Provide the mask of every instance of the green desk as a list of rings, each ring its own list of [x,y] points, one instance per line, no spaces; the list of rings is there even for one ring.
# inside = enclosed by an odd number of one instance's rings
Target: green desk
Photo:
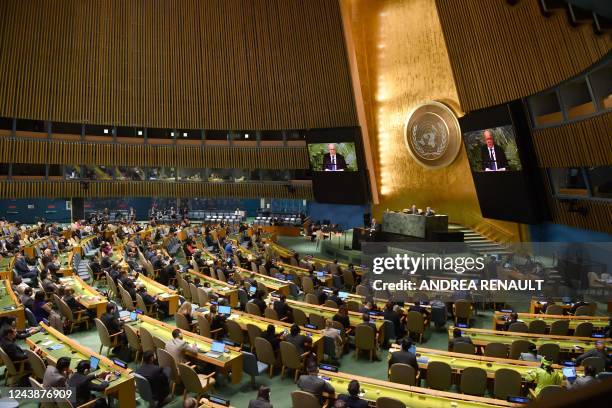
[[[352,380],[358,380],[361,388],[365,393],[363,398],[373,403],[380,397],[388,397],[396,399],[404,403],[407,407],[414,408],[449,408],[494,407],[512,407],[521,405],[509,403],[503,400],[472,396],[456,393],[440,391],[426,388],[411,386],[365,377],[340,372],[336,373],[322,370],[318,372],[321,377],[329,381],[334,388],[336,394],[347,394],[348,383]]]
[[[183,339],[190,344],[195,344],[198,348],[198,353],[191,353],[192,357],[200,361],[211,364],[217,367],[219,371],[230,377],[232,384],[239,384],[242,378],[243,368],[243,357],[239,348],[226,346],[226,352],[218,358],[212,358],[205,355],[211,348],[213,340],[182,329]],[[149,331],[153,335],[165,341],[172,339],[172,332],[177,327],[144,315],[138,315],[138,321],[134,323],[128,323],[138,330],[143,328]]]
[[[72,360],[70,366],[74,372],[79,361],[84,360],[89,360],[90,356],[94,356],[100,359],[99,367],[104,371],[118,372],[119,376],[110,383],[109,387],[105,390],[105,394],[114,396],[118,401],[120,408],[136,408],[135,395],[135,383],[129,369],[124,369],[116,365],[109,359],[87,348],[43,323],[40,323],[41,328],[47,333],[38,332],[26,339],[26,342],[31,348],[36,347],[40,348],[46,358],[55,364],[60,357],[68,357]],[[49,350],[49,347],[61,345],[61,348],[54,350]]]

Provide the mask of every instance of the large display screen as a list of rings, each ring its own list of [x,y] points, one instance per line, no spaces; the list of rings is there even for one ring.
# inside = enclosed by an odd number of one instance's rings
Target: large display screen
[[[476,172],[517,171],[523,170],[517,147],[513,125],[508,125],[467,132],[463,134],[467,155],[472,171]]]
[[[358,170],[356,152],[354,143],[339,142],[341,143],[332,142],[330,143],[314,143],[308,145],[309,158],[312,171],[348,171],[353,172]]]
[[[531,140],[530,130],[522,101],[515,102],[469,113],[459,120],[463,135],[464,144],[470,165],[482,215],[487,218],[526,223],[535,223],[548,219],[544,187],[536,161]]]
[[[306,134],[306,139],[313,182],[313,189],[315,200],[322,203],[351,204],[362,204],[366,202],[367,180],[363,166],[361,138],[359,128],[310,129]]]

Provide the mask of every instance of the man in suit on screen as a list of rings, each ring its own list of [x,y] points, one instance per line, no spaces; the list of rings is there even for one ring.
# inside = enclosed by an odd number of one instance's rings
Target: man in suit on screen
[[[481,147],[481,157],[483,165],[483,171],[505,171],[508,163],[504,150],[499,145],[495,144],[493,133],[489,130],[485,130],[483,135],[484,137],[485,145]]]
[[[328,153],[325,154],[323,160],[323,169],[326,171],[344,171],[347,167],[345,159],[343,155],[336,152],[336,145],[331,142],[328,146]]]

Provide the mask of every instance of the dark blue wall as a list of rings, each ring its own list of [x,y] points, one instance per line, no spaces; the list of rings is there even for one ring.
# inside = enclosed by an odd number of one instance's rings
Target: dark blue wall
[[[320,221],[327,219],[336,224],[339,224],[341,229],[345,230],[356,227],[363,226],[363,215],[371,210],[370,209],[369,205],[351,205],[327,204],[312,202],[308,202],[307,209],[307,214],[315,221]]]
[[[60,223],[70,222],[71,211],[66,209],[66,200],[60,199],[18,199],[14,200],[0,200],[0,217],[12,222],[17,221],[23,223],[33,223],[43,218],[50,222],[62,222]]]

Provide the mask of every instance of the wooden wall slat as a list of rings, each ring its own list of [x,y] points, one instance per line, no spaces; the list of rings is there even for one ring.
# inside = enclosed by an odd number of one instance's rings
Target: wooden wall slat
[[[287,185],[274,183],[196,183],[142,182],[123,181],[87,182],[87,188],[83,188],[83,183],[71,181],[48,182],[42,181],[0,181],[0,196],[13,199],[24,198],[101,197],[105,198],[110,197],[201,197],[214,198],[229,197],[248,198],[252,197],[298,199],[313,199],[312,184],[297,184],[290,190]]]
[[[580,121],[555,127],[541,129],[533,131],[533,139],[539,166],[544,167],[600,166],[610,165],[612,161],[612,115],[612,111],[604,114],[596,116]]]
[[[303,147],[224,147],[220,146],[203,148],[199,147],[187,147],[136,145],[129,146],[118,144],[10,138],[0,138],[0,163],[22,163],[47,164],[129,166],[150,166],[196,168],[237,168],[260,169],[309,169],[307,148]],[[25,156],[22,152],[29,152]]]
[[[94,1],[64,0],[3,0],[0,4],[0,116],[82,123],[190,129],[224,129],[247,130],[355,126],[357,122],[338,2],[326,0],[155,0],[98,0]]]
[[[534,94],[554,86],[582,72],[606,55],[612,48],[612,37],[608,34],[597,37],[590,24],[584,24],[576,28],[571,27],[564,12],[560,11],[548,18],[541,15],[537,0],[523,0],[511,8],[504,0],[475,1],[471,0],[435,0],[444,35],[462,109],[467,112],[492,106]]]

